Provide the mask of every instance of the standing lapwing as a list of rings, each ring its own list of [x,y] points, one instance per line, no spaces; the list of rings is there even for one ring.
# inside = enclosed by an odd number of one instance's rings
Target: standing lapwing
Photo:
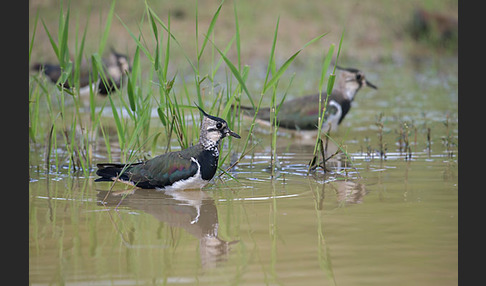
[[[331,94],[328,99],[326,110],[324,116],[324,122],[322,126],[323,131],[328,131],[330,127],[332,131],[336,131],[350,109],[355,96],[361,87],[367,86],[377,90],[377,87],[365,79],[364,73],[358,69],[337,67],[337,71],[336,80]],[[279,110],[277,119],[279,126],[288,129],[302,131],[317,131],[319,111],[319,94],[313,94],[282,102]],[[257,119],[269,123],[271,114],[270,108],[260,108],[257,115]],[[255,112],[252,107],[240,106],[246,116],[254,116]],[[321,95],[321,108],[324,108],[327,95],[324,91]]]
[[[226,121],[222,119],[208,114],[198,107],[203,115],[200,131],[199,143],[186,149],[180,151],[163,154],[146,161],[132,164],[117,164],[109,163],[97,164],[98,169],[96,174],[102,177],[94,181],[120,181],[140,188],[149,189],[162,189],[171,190],[194,189],[201,189],[212,179],[216,172],[218,164],[219,154],[219,149],[223,138],[230,136],[237,138],[241,138],[238,134],[230,130]]]

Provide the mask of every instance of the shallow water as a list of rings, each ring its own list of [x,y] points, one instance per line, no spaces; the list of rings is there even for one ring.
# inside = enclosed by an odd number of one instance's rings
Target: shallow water
[[[29,276],[31,285],[65,284],[70,285],[162,285],[166,284],[237,285],[458,285],[458,247],[458,149],[454,144],[447,146],[447,142],[457,143],[457,61],[427,65],[414,69],[396,66],[361,67],[379,90],[360,90],[349,114],[333,138],[345,147],[351,162],[342,153],[326,163],[331,172],[324,173],[319,167],[313,175],[307,175],[307,164],[312,156],[314,141],[297,140],[281,130],[277,152],[279,165],[271,177],[269,132],[260,125],[253,135],[262,142],[231,171],[232,178],[225,176],[215,180],[202,191],[173,192],[134,190],[119,185],[109,194],[110,183],[94,183],[95,174],[87,178],[72,175],[66,170],[48,175],[31,166],[29,190]],[[401,124],[406,121],[410,131],[411,158],[398,141]],[[379,156],[377,118],[380,112],[384,113],[383,137],[387,148],[383,159]],[[430,146],[426,139],[428,127],[431,131]],[[330,141],[328,148],[335,150],[336,145]],[[106,154],[98,154],[100,160],[106,160]],[[247,131],[242,131],[242,138],[247,137]]]

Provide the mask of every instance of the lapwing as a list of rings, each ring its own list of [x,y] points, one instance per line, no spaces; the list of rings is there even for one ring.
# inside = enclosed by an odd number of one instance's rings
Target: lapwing
[[[220,118],[209,115],[202,109],[198,106],[199,109],[203,115],[200,131],[199,143],[181,151],[166,153],[155,157],[146,161],[132,164],[127,164],[107,163],[97,164],[98,169],[96,174],[102,177],[94,181],[118,181],[132,185],[139,188],[148,189],[182,190],[185,189],[201,189],[212,179],[216,172],[219,158],[219,149],[223,138],[230,136],[237,138],[241,138],[238,134],[230,130],[226,121]]]
[[[127,55],[125,55],[118,53],[112,48],[110,53],[107,58],[102,58],[104,73],[107,76],[106,85],[100,78],[96,84],[99,95],[107,95],[113,92],[115,88],[120,88],[124,77],[131,69]],[[37,63],[32,66],[32,70],[38,71],[42,71],[53,83],[57,83],[61,75],[61,69],[60,65],[45,63]],[[92,68],[91,64],[84,60],[79,68],[80,72],[80,89],[82,93],[89,88],[89,78]],[[67,89],[72,88],[67,80],[62,86]]]
[[[362,86],[367,86],[377,90],[377,87],[366,79],[363,72],[354,68],[344,68],[337,66],[336,80],[331,95],[329,96],[327,105],[324,116],[324,122],[322,126],[323,131],[327,132],[330,127],[332,131],[336,131],[349,111],[356,94]],[[316,131],[318,127],[319,105],[319,94],[313,94],[285,101],[281,105],[278,114],[277,119],[279,126],[287,129],[301,131]],[[271,116],[270,108],[260,108],[257,115],[257,119],[264,122],[270,122]],[[252,107],[240,106],[245,115],[254,116],[255,112]],[[321,98],[321,108],[324,108],[327,94],[322,91]]]

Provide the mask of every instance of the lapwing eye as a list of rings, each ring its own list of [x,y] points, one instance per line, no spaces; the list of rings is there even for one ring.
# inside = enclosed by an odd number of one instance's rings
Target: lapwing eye
[[[219,129],[221,129],[223,125],[221,125],[223,124],[219,122],[216,124],[216,128]]]
[[[357,81],[361,81],[363,79],[363,75],[360,73],[359,72],[356,76]]]

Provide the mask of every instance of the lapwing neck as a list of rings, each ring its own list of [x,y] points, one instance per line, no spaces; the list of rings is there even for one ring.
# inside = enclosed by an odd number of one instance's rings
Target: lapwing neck
[[[334,90],[333,91],[330,97],[329,98],[330,100],[334,100],[335,101],[341,105],[345,103],[349,103],[353,101],[353,95],[350,99],[350,91]],[[346,92],[347,94],[344,93]]]
[[[201,167],[201,175],[202,179],[207,180],[209,180],[208,181],[212,179],[217,170],[218,163],[219,159],[219,152],[218,148],[212,148],[210,149],[205,149],[195,156],[196,159],[199,163]]]
[[[359,87],[356,89],[350,89],[346,91],[347,101],[348,99],[350,103],[351,102],[354,100],[356,94],[359,89]]]
[[[213,153],[213,156],[219,157],[219,148],[221,140],[215,141],[208,139],[200,138],[200,142],[199,143],[203,148],[204,150],[209,151]]]

